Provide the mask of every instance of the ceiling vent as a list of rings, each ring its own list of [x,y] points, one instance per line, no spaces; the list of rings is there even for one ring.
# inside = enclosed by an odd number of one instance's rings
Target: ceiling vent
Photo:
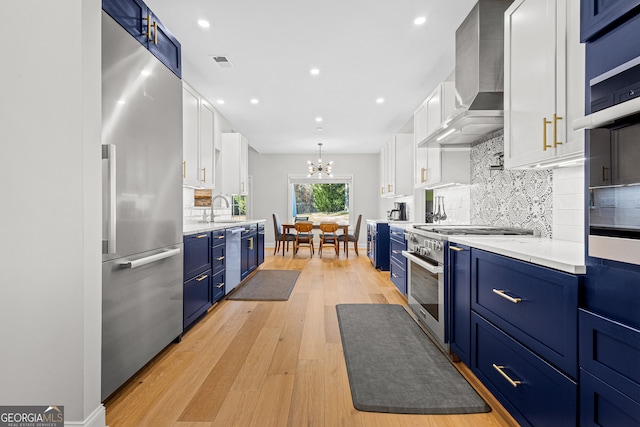
[[[220,68],[233,68],[233,66],[226,56],[212,56],[212,58],[217,64]]]

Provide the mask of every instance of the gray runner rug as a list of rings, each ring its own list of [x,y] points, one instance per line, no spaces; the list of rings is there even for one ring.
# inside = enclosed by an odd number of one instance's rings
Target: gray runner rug
[[[300,273],[298,270],[259,270],[242,285],[235,290],[228,298],[230,300],[253,300],[276,301],[286,301],[289,297]]]
[[[491,409],[415,322],[401,305],[379,304],[341,304],[336,307],[354,408],[362,411],[413,414],[462,414],[487,412]]]

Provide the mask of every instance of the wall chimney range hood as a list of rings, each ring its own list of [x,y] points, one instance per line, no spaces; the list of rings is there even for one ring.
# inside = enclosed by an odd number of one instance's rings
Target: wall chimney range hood
[[[504,13],[513,0],[479,0],[456,31],[456,62],[455,66],[456,110],[419,145],[423,147],[436,145],[471,144],[485,135],[502,129],[504,125]]]

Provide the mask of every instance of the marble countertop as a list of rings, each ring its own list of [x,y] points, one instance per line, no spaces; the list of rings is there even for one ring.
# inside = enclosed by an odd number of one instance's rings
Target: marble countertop
[[[199,233],[228,228],[243,226],[248,224],[263,223],[267,220],[261,219],[257,220],[232,221],[228,222],[215,222],[183,224],[183,235],[187,235]]]
[[[450,236],[449,241],[488,251],[524,261],[574,274],[585,274],[586,272],[584,244],[576,242],[535,237],[519,236]]]

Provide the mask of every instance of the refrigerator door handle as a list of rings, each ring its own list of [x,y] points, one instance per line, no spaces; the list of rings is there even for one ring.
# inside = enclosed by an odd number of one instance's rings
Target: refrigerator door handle
[[[108,161],[109,200],[108,205],[107,234],[106,239],[102,239],[102,254],[116,254],[116,146],[113,144],[102,144],[102,159]]]
[[[177,255],[182,252],[180,248],[173,248],[175,249],[166,250],[157,254],[146,257],[132,261],[127,261],[120,263],[120,266],[126,268],[131,268],[131,269],[146,265],[157,261],[171,257]]]

